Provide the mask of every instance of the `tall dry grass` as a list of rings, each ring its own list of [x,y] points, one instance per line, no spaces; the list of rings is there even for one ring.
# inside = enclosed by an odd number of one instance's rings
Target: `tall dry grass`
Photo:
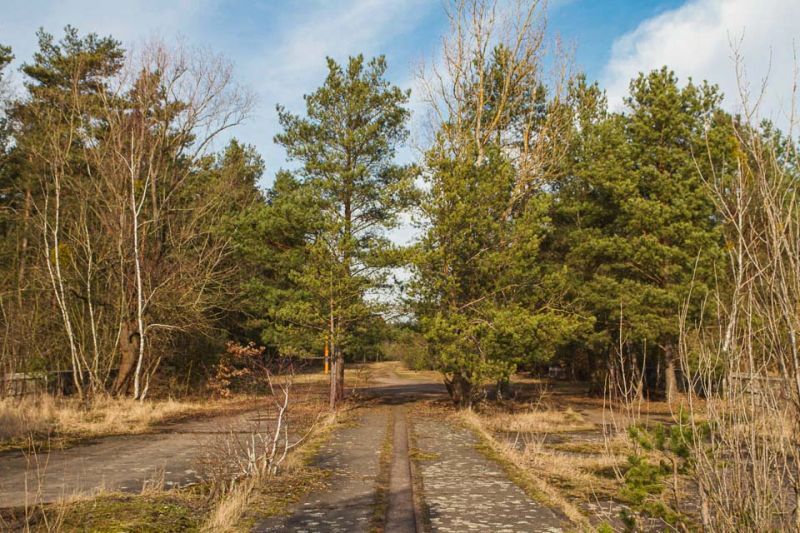
[[[527,433],[556,433],[582,431],[587,431],[595,429],[595,425],[585,419],[583,415],[569,408],[565,410],[543,409],[532,409],[527,411],[514,413],[499,413],[485,420],[485,425],[492,431]]]
[[[26,398],[22,400],[8,399],[0,399],[0,441],[22,439],[32,434],[42,434],[51,432],[54,427],[54,422],[56,418],[55,400],[48,396],[34,398]]]
[[[52,435],[87,437],[116,434],[130,434],[144,432],[161,423],[191,416],[220,413],[228,409],[254,402],[255,398],[241,397],[222,399],[186,400],[168,399],[164,400],[140,401],[127,398],[99,397],[88,403],[68,398],[58,398],[48,395],[40,395],[21,398],[0,398],[0,443],[25,439],[31,436]]]

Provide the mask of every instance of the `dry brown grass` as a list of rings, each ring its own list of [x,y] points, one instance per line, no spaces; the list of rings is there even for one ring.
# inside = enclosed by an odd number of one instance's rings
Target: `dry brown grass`
[[[200,531],[207,532],[228,532],[237,530],[237,525],[249,506],[251,495],[254,489],[260,481],[254,478],[249,478],[237,486],[215,505],[202,527]]]
[[[258,402],[256,397],[244,396],[223,399],[179,400],[172,399],[139,401],[125,398],[100,397],[87,404],[74,399],[57,398],[47,395],[17,399],[0,399],[0,447],[12,445],[18,441],[45,435],[54,435],[78,438],[120,434],[132,434],[145,432],[159,424],[187,417],[218,414],[234,409],[246,408]]]
[[[54,401],[48,396],[39,398],[17,401],[10,399],[0,399],[0,441],[25,438],[31,433],[46,433],[52,429],[55,416],[55,410]]]
[[[605,441],[589,442],[578,440],[570,440],[568,435],[564,435],[565,441],[553,444],[547,442],[546,435],[554,428],[573,427],[572,431],[586,430],[588,423],[582,418],[566,411],[557,412],[544,410],[538,413],[477,413],[465,410],[457,415],[460,421],[475,431],[497,459],[519,473],[512,476],[517,483],[543,502],[561,511],[581,530],[594,530],[590,522],[591,517],[584,513],[581,506],[602,499],[617,499],[621,486],[612,473],[626,467],[627,454],[631,453],[631,444],[624,434],[613,436]],[[496,436],[498,432],[520,432],[516,439],[506,439]],[[601,434],[601,428],[592,424],[590,428]],[[562,429],[560,433],[564,434],[570,430]]]
[[[595,425],[587,420],[579,413],[569,408],[565,411],[546,409],[548,410],[531,410],[526,412],[493,414],[490,418],[485,419],[485,424],[490,430],[495,431],[527,433],[556,433],[582,431],[588,431],[596,429]]]
[[[428,381],[441,383],[443,379],[443,376],[440,372],[432,370],[412,370],[407,368],[403,362],[397,362],[393,370],[397,373],[397,375],[405,379],[409,379],[421,381]]]
[[[143,401],[105,396],[100,396],[89,402],[83,402],[73,398],[61,398],[48,395],[38,395],[19,398],[0,398],[0,449],[19,446],[24,442],[46,436],[69,438],[91,438],[100,436],[143,433],[151,430],[158,425],[187,418],[216,415],[253,408],[264,402],[264,397],[255,395],[235,395],[227,398],[203,397],[180,399],[151,399]],[[321,373],[298,374],[293,381],[300,389],[317,392],[328,378]],[[280,384],[284,378],[277,375],[275,383]]]
[[[336,419],[333,415],[317,416],[324,409],[327,389],[321,375],[303,375],[302,384],[297,387],[293,415],[293,425],[302,432],[316,422],[314,433],[289,454],[278,477],[266,479],[246,478],[221,499],[210,499],[204,489],[165,490],[163,471],[145,482],[139,495],[113,493],[100,486],[91,494],[62,495],[58,502],[42,505],[39,493],[25,509],[0,515],[0,530],[63,531],[87,530],[118,531],[162,531],[183,530],[228,531],[247,530],[241,517],[254,507],[260,509],[260,501],[253,503],[252,492],[267,492],[271,498],[282,503],[301,493],[313,478],[307,471],[307,457],[315,452]],[[8,439],[22,434],[28,441],[32,428],[43,433],[71,425],[72,434],[87,435],[146,431],[154,425],[181,418],[247,409],[262,404],[264,397],[241,396],[224,399],[147,401],[143,402],[105,398],[84,406],[74,400],[43,396],[16,400],[0,400],[0,429]],[[43,470],[32,472],[32,483],[41,485]],[[287,479],[295,483],[283,487]],[[34,459],[37,453],[34,447],[31,453]]]

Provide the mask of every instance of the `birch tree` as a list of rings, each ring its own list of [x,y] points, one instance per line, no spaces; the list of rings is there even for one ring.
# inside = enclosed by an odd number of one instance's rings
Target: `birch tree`
[[[109,211],[115,213],[113,234],[119,236],[118,247],[121,286],[119,328],[121,343],[120,368],[115,387],[121,391],[131,379],[134,399],[146,397],[150,378],[160,362],[160,355],[148,351],[156,334],[196,329],[211,306],[209,298],[227,275],[222,267],[230,244],[213,233],[213,220],[221,215],[225,190],[203,188],[200,165],[213,139],[245,118],[252,104],[252,98],[234,84],[231,66],[218,56],[153,42],[131,60],[113,89],[103,94],[102,117],[105,127],[101,141],[88,149],[97,172],[97,182],[105,190]]]
[[[27,334],[21,326],[16,342],[24,338],[30,368],[71,368],[75,389],[93,394],[108,391],[143,399],[162,358],[170,356],[178,339],[211,331],[224,307],[235,267],[227,259],[231,251],[230,239],[220,231],[222,221],[235,208],[245,209],[260,198],[255,186],[243,187],[236,172],[225,171],[211,152],[212,140],[247,117],[253,97],[234,82],[231,67],[223,58],[204,51],[154,42],[126,54],[115,40],[91,34],[83,37],[69,27],[60,41],[41,31],[40,50],[24,68],[29,96],[10,112],[19,125],[14,150],[13,200],[20,216],[15,217],[17,293],[16,317],[31,330]],[[241,205],[231,207],[235,191],[241,191]]]

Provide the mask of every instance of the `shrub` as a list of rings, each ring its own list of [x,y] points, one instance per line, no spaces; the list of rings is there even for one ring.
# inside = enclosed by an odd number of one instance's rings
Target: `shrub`
[[[209,382],[209,387],[214,394],[220,397],[228,397],[234,392],[254,392],[264,387],[268,373],[267,363],[265,353],[265,348],[257,346],[253,343],[243,345],[233,342],[229,342],[219,362],[214,368],[214,374]]]

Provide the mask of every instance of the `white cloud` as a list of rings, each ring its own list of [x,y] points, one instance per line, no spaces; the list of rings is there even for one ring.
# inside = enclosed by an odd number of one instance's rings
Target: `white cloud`
[[[190,34],[200,18],[217,4],[219,0],[180,0],[169,2],[158,0],[101,1],[95,0],[10,0],[3,8],[3,17],[0,21],[0,38],[4,44],[11,44],[18,59],[28,61],[36,48],[35,32],[40,27],[60,38],[63,26],[69,24],[78,28],[82,34],[94,32],[104,36],[111,35],[127,44],[138,41],[153,34],[173,35],[177,32]]]
[[[267,89],[268,94],[281,100],[297,100],[311,82],[318,82],[325,71],[325,56],[331,56],[340,61],[345,60],[344,56],[364,52],[368,54],[378,54],[396,37],[411,29],[426,9],[424,0],[406,0],[388,3],[381,0],[354,0],[344,3],[336,3],[318,9],[304,10],[297,19],[283,29],[277,38],[251,60]]]
[[[790,105],[794,71],[793,47],[800,44],[800,0],[691,0],[679,8],[665,12],[640,24],[635,30],[617,39],[613,46],[610,59],[603,72],[601,82],[608,92],[610,105],[617,109],[622,108],[622,99],[627,94],[629,81],[638,74],[667,65],[684,80],[689,77],[696,81],[706,80],[718,84],[726,96],[726,108],[739,111],[739,99],[732,44],[741,43],[740,50],[746,69],[752,95],[756,97],[763,79],[769,76],[769,87],[762,106],[763,115],[785,125]]]
[[[340,62],[345,61],[348,55],[364,53],[367,58],[384,53],[391,48],[414,47],[413,43],[401,39],[417,25],[435,6],[425,0],[400,0],[393,2],[378,0],[351,0],[347,2],[326,3],[320,2],[312,9],[305,9],[292,19],[285,21],[278,33],[260,50],[251,51],[251,56],[240,62],[241,72],[245,72],[258,91],[260,103],[259,115],[244,131],[249,137],[265,140],[260,146],[269,163],[280,164],[284,151],[270,142],[277,130],[274,106],[279,103],[294,112],[303,112],[303,95],[312,91],[321,84],[326,73],[325,57],[329,56]],[[389,68],[401,72],[400,85],[407,88],[407,65],[394,65],[390,62]]]
[[[62,29],[67,23],[77,27],[83,35],[90,32],[117,37],[127,47],[155,35],[170,39],[180,34],[188,43],[203,45],[222,52],[235,61],[237,78],[256,92],[259,98],[258,107],[250,121],[232,133],[246,142],[254,143],[267,161],[269,176],[283,161],[284,151],[271,142],[277,130],[275,104],[280,103],[297,112],[302,111],[302,94],[313,91],[323,80],[326,72],[325,55],[344,62],[347,56],[363,52],[369,57],[383,53],[413,49],[416,45],[406,37],[439,5],[428,0],[348,0],[333,2],[321,0],[281,4],[264,4],[226,0],[7,0],[0,21],[0,44],[11,44],[19,64],[30,59],[37,47],[35,32],[40,27],[60,38]],[[390,68],[401,85],[409,86],[408,65],[397,65],[390,60]],[[22,77],[13,75],[18,88]],[[246,38],[242,38],[244,31],[250,31]]]

